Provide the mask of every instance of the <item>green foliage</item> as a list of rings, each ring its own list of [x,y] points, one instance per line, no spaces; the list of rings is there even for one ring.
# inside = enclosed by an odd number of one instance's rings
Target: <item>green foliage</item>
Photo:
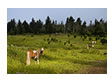
[[[107,31],[107,22],[105,22],[102,18],[99,22],[96,18],[94,22],[96,24],[92,24],[92,23],[91,21],[89,26],[86,25],[86,21],[82,22],[81,19],[82,18],[77,18],[76,22],[75,20],[72,16],[68,17],[67,17],[65,25],[62,20],[61,22],[57,24],[57,20],[54,21],[54,19],[52,22],[49,16],[47,16],[47,18],[45,22],[45,24],[43,24],[43,23],[40,19],[36,21],[35,21],[33,17],[32,20],[29,24],[28,24],[25,19],[23,23],[19,20],[17,24],[15,20],[16,19],[13,19],[7,23],[7,33],[10,35],[23,34],[21,35],[28,34],[43,34],[48,33],[46,34],[51,34],[56,33],[54,34],[62,33],[75,34],[84,35],[91,36],[95,36],[106,37]]]
[[[82,40],[85,41],[84,37]]]
[[[11,21],[7,23],[7,33],[11,35],[16,35],[17,30],[16,25],[15,19],[11,19]]]
[[[93,38],[89,37],[89,41],[93,40],[91,39]]]
[[[53,28],[52,27],[51,21],[49,15],[46,20],[45,26],[46,32],[47,33],[52,33]]]
[[[19,34],[23,34],[25,30],[24,29],[22,24],[20,20],[18,21],[17,30],[18,35]]]
[[[66,35],[69,37],[70,37],[70,34]]]
[[[100,40],[100,41],[103,45],[107,43],[107,40],[103,38],[103,39]]]
[[[30,36],[32,35],[19,35],[11,36],[13,35],[8,35],[7,42],[7,73],[10,74],[73,74],[90,73],[106,73],[101,70],[100,69],[100,68],[104,68],[104,70],[106,70],[105,66],[106,65],[102,66],[105,62],[107,60],[107,56],[103,54],[108,51],[106,45],[104,45],[100,44],[100,41],[97,42],[94,49],[86,49],[86,44],[90,41],[86,40],[84,41],[80,40],[80,36],[77,35],[77,38],[74,39],[72,34],[69,38],[70,42],[70,44],[64,41],[68,41],[68,39],[67,35],[61,34],[63,35],[58,35],[52,34],[50,38],[49,37],[48,35],[33,35],[33,37]],[[35,64],[34,60],[32,58],[31,62],[31,65],[27,66],[26,65],[26,53],[28,49],[33,49],[31,50],[43,48],[42,47],[46,50],[44,52],[45,56],[40,56],[40,64]],[[59,40],[61,40],[61,42],[55,42],[51,41],[51,38]],[[98,66],[99,70],[97,71],[95,71],[93,72],[93,68],[92,70],[92,72],[87,69],[90,69],[94,67],[94,70],[98,70],[96,69]],[[51,43],[49,45],[47,40],[48,38]],[[93,39],[95,39],[95,37],[90,37]],[[46,41],[42,40],[45,39],[46,39]],[[66,43],[66,45],[63,44]]]
[[[24,33],[29,33],[30,31],[29,25],[25,20],[22,25],[23,25]]]
[[[76,35],[74,35],[74,38],[76,38]]]
[[[86,33],[86,21],[84,21],[82,27],[81,25],[81,29],[80,34],[85,35]]]
[[[84,39],[88,38],[86,37],[88,36],[84,35]]]
[[[65,26],[66,24],[66,31],[69,33],[74,32],[74,21],[75,21],[72,16],[71,16],[67,18],[66,22]]]

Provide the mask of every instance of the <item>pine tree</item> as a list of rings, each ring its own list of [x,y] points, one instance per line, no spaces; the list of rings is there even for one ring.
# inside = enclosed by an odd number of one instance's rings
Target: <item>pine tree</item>
[[[46,33],[52,33],[53,28],[52,27],[51,21],[49,15],[46,20],[45,25]]]
[[[32,20],[30,23],[30,32],[34,34],[36,34],[37,33],[36,28],[36,23],[33,17]]]
[[[20,20],[19,19],[17,26],[17,33],[19,34],[23,34],[24,32],[23,26]]]
[[[29,24],[25,21],[27,20],[25,20],[22,25],[23,25],[24,33],[30,33]]]
[[[11,21],[7,23],[7,33],[12,35],[16,35],[17,33],[17,31],[15,19],[11,19]]]

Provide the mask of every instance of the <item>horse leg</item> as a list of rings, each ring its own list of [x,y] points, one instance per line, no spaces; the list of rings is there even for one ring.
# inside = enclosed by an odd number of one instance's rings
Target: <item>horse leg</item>
[[[28,50],[27,55],[26,65],[30,65],[30,52]]]
[[[39,59],[37,59],[37,63],[39,64]]]

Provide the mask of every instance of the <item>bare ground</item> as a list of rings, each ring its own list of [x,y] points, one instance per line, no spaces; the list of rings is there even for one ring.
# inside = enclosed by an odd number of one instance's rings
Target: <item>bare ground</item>
[[[96,63],[91,66],[88,66],[90,67],[86,69],[81,73],[84,74],[107,74],[107,61],[97,61]]]

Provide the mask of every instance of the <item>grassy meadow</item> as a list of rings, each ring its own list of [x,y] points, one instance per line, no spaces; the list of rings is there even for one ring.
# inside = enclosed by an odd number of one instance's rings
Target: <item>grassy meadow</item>
[[[50,35],[8,35],[7,38],[7,73],[10,74],[106,74],[107,72],[107,55],[104,53],[107,53],[107,44],[102,45],[100,42],[100,38],[97,42],[94,48],[87,49],[87,44],[92,42],[90,41],[88,36],[84,41],[82,37],[78,35],[77,35],[75,39],[73,35],[71,35],[69,36],[65,34],[61,34],[57,35],[55,34],[51,34],[53,35],[48,36]],[[43,47],[45,50],[44,52],[45,56],[40,56],[40,64],[35,64],[34,60],[32,58],[31,62],[31,65],[27,66],[26,65],[26,53],[28,49],[39,49]],[[93,41],[94,39],[95,41],[95,37],[91,37]],[[52,40],[54,41],[51,41]]]

